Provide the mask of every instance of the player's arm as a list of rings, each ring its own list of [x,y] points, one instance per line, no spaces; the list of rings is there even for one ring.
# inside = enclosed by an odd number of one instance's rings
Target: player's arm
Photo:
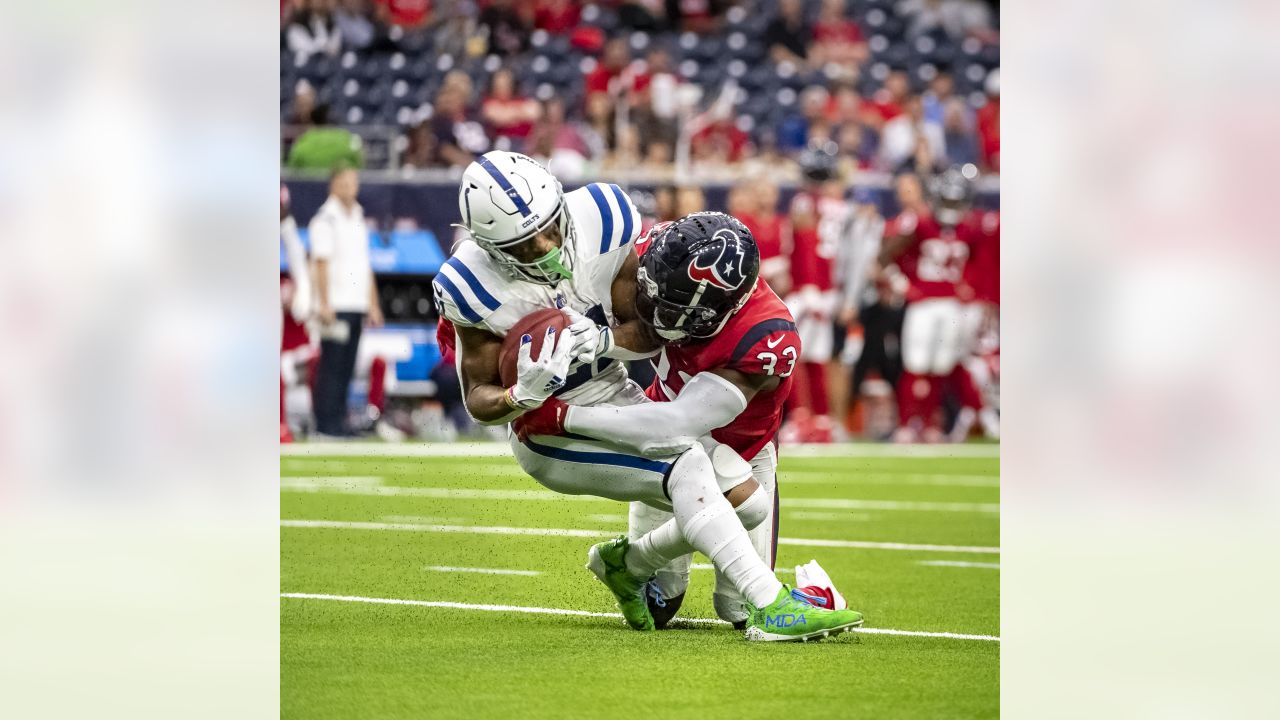
[[[640,320],[636,307],[638,257],[632,249],[628,248],[623,262],[610,287],[613,315],[620,322],[616,327],[598,326],[589,319],[571,309],[565,310],[572,319],[570,330],[576,340],[572,354],[581,362],[592,362],[598,357],[607,357],[625,361],[647,358],[657,353],[661,346],[661,341],[647,324]]]
[[[656,402],[620,407],[569,406],[562,421],[566,431],[626,446],[644,455],[668,455],[688,449],[713,430],[730,424],[746,407],[755,394],[776,388],[780,381],[776,376],[750,374],[726,368],[700,373],[689,380],[676,398],[668,402]]]
[[[503,340],[487,330],[475,327],[457,326],[456,333],[458,340],[459,370],[465,405],[470,415],[478,422],[489,425],[503,424],[518,416],[524,410],[510,404],[507,390],[501,383],[499,372],[499,358]]]

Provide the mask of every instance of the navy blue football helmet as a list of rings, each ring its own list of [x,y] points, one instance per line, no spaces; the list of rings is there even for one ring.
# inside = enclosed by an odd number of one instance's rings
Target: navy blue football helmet
[[[652,326],[657,334],[667,342],[676,343],[713,337],[746,301],[756,285],[760,263],[759,249],[750,231],[733,216],[717,212],[692,213],[659,229],[639,262],[637,307],[641,319]]]

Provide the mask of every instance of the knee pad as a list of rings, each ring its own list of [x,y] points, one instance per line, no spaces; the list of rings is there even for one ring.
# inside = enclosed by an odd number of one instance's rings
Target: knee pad
[[[752,470],[750,464],[729,447],[721,444],[716,444],[708,453],[715,472],[716,482],[722,493],[727,492],[748,479],[752,478]]]
[[[669,500],[674,496],[675,488],[690,483],[716,482],[714,467],[707,453],[701,446],[696,444],[676,459],[663,482],[663,492]]]
[[[743,502],[734,509],[744,528],[748,531],[755,529],[768,517],[771,507],[771,502],[768,493],[760,486]]]

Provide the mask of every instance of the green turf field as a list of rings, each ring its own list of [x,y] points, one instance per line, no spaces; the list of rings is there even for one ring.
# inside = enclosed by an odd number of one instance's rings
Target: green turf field
[[[611,597],[582,566],[590,543],[624,531],[626,508],[617,502],[552,495],[519,471],[510,457],[375,457],[290,455],[281,458],[281,716],[292,718],[761,718],[965,718],[998,716],[999,624],[999,464],[995,446],[970,446],[953,451],[965,457],[877,456],[886,449],[853,450],[844,457],[813,457],[784,449],[780,477],[782,505],[779,570],[816,557],[866,621],[866,631],[817,644],[747,643],[726,624],[702,623],[651,634],[630,631],[619,618],[584,614],[615,612]],[[712,619],[712,571],[696,568],[681,616]]]

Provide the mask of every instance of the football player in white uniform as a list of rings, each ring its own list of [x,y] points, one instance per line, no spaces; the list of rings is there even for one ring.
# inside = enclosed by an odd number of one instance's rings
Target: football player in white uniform
[[[459,192],[459,208],[467,238],[433,281],[438,308],[456,329],[457,363],[467,409],[479,423],[505,424],[554,395],[574,405],[621,406],[647,402],[642,390],[628,380],[622,361],[651,355],[659,346],[635,311],[637,258],[630,245],[640,232],[639,213],[616,185],[592,184],[566,195],[550,172],[525,155],[494,150],[477,159],[465,170]],[[768,515],[770,500],[751,476],[751,467],[728,448],[715,448],[709,453],[698,444],[667,456],[647,457],[608,442],[576,436],[533,436],[524,441],[510,436],[515,458],[525,471],[550,490],[568,494],[589,494],[625,502],[639,501],[674,512],[672,521],[630,543],[624,537],[590,548],[588,568],[613,592],[629,625],[644,631],[655,627],[643,594],[644,582],[657,569],[695,549],[707,555],[754,608],[746,637],[761,640],[802,640],[861,624],[859,612],[816,609],[781,584],[753,547],[745,528],[756,526]],[[537,358],[530,356],[531,337],[523,336],[515,384],[504,388],[498,371],[502,339],[513,326],[533,311],[558,306],[573,318],[571,328],[555,337],[550,331]],[[708,393],[706,403],[724,402],[723,397]]]

